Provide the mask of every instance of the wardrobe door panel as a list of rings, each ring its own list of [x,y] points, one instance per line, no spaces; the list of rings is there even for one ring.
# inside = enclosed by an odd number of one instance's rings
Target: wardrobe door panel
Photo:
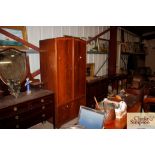
[[[56,86],[56,76],[57,68],[56,70],[57,66],[56,61],[56,56],[54,40],[52,39],[48,39],[50,40],[44,40],[40,41],[40,51],[41,49],[40,56],[40,65],[41,75],[41,79],[44,85],[44,88],[51,90],[55,92]]]
[[[58,82],[58,99],[59,105],[65,104],[65,103],[70,101],[73,100],[73,63],[72,58],[73,50],[72,52],[73,46],[72,48],[73,42],[71,39],[59,39],[55,42],[57,42],[57,59],[58,66],[57,70]]]
[[[74,94],[75,98],[80,97],[84,95],[85,97],[86,87],[86,43],[83,41],[76,39],[75,38],[74,47],[74,87],[75,85],[74,90]]]

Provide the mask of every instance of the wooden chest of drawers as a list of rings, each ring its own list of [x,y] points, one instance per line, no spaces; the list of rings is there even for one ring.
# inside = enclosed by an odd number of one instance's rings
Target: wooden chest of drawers
[[[20,95],[17,99],[10,95],[9,96],[1,97],[0,100],[0,128],[7,129],[24,128],[28,128],[36,124],[44,121],[52,117],[54,117],[54,96],[52,92],[47,90],[33,90],[31,94],[29,95],[28,95],[24,92],[20,94]]]

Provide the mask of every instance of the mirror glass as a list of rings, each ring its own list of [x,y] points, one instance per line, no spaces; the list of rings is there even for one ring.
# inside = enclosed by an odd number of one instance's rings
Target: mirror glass
[[[13,96],[18,97],[19,93],[20,93],[21,83],[25,80],[27,72],[26,69],[26,54],[23,52],[16,49],[10,48],[5,50],[4,50],[0,52],[0,77],[3,82],[9,87],[10,94],[15,95]]]

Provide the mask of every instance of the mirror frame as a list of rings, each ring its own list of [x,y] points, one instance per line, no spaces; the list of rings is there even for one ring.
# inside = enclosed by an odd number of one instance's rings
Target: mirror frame
[[[13,50],[17,51],[21,53],[24,53],[25,55],[25,62],[26,64],[25,65],[26,69],[24,78],[20,81],[21,83],[21,84],[25,81],[28,74],[28,69],[27,64],[28,66],[27,62],[28,64],[27,59],[26,52],[18,50],[19,49],[13,48],[7,48],[1,51],[0,52],[0,53],[3,52],[7,51],[12,49]],[[3,83],[7,85],[7,83],[3,80],[5,79],[1,76],[1,72],[0,74],[0,80],[4,82]]]

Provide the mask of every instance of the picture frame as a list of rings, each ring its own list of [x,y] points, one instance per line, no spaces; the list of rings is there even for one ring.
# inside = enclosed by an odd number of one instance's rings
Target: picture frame
[[[95,64],[96,63],[87,63],[86,68],[86,76],[89,77],[93,77],[94,76]]]
[[[97,40],[94,40],[90,42],[87,47],[88,49],[88,51],[98,51],[98,45]],[[88,37],[88,39],[91,39],[91,37]]]
[[[20,50],[24,50],[28,48],[28,47],[19,42],[16,42],[18,41],[11,39],[13,38],[9,38],[9,37],[4,35],[0,33],[0,49],[11,48],[15,48]],[[27,33],[26,26],[0,26],[0,28],[1,28],[6,31],[26,41],[27,41]]]
[[[108,42],[100,38],[97,39],[98,45],[98,51],[101,52],[107,52],[108,50]]]

